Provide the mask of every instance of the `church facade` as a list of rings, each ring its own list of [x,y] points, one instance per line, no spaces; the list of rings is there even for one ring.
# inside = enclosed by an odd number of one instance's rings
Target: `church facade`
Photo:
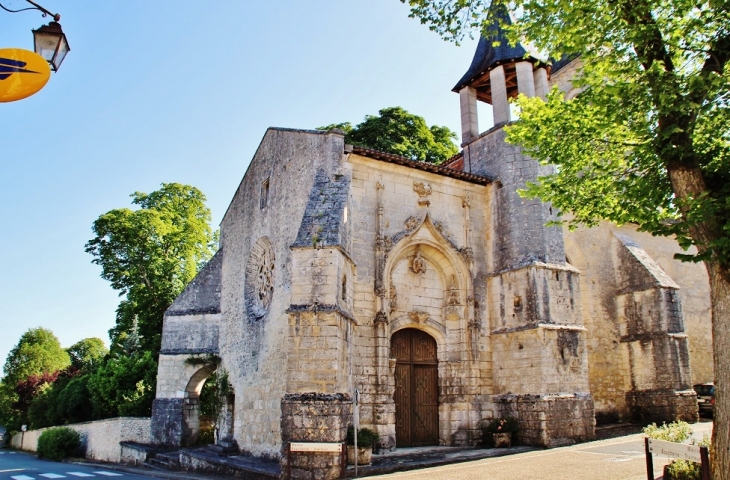
[[[470,69],[455,88],[461,100],[463,152],[442,166],[415,162],[397,156],[345,144],[342,132],[268,129],[221,223],[220,250],[166,312],[152,426],[157,443],[193,445],[199,426],[197,415],[199,390],[216,367],[227,373],[232,388],[219,436],[251,455],[282,458],[289,442],[341,442],[352,419],[354,391],[358,391],[360,424],[379,431],[382,449],[427,445],[474,445],[481,442],[481,428],[492,419],[509,415],[519,419],[521,443],[542,446],[563,445],[593,439],[596,421],[697,419],[697,403],[691,384],[712,379],[709,290],[703,265],[678,263],[671,256],[680,250],[674,241],[607,224],[571,232],[545,224],[558,218],[550,205],[520,197],[516,190],[550,171],[505,141],[504,127],[510,120],[508,99],[519,93],[543,97],[554,84],[568,93],[579,61],[550,66],[526,55],[520,47],[495,47],[490,39],[482,39]],[[495,127],[480,133],[476,113],[478,100],[493,104]],[[188,360],[220,357],[220,366]],[[310,457],[300,468],[320,468]]]

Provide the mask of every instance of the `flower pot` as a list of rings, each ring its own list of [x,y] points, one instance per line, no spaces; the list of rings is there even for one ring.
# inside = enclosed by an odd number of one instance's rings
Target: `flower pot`
[[[357,448],[357,465],[366,465],[371,463],[372,451],[372,447],[366,447],[362,448]],[[349,465],[355,465],[355,447],[348,445],[347,448],[347,456]]]
[[[507,448],[511,447],[511,433],[493,433],[493,440],[495,448]]]

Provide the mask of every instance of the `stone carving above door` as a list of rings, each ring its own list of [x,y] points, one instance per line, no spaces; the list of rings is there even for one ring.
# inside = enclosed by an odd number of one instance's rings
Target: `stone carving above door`
[[[416,274],[424,274],[426,271],[426,261],[421,254],[420,249],[416,246],[416,251],[411,263],[411,270]]]

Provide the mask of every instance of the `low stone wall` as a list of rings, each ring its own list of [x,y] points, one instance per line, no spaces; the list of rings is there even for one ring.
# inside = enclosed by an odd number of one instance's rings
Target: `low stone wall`
[[[282,445],[281,472],[291,479],[321,479],[325,480],[341,478],[343,466],[341,455],[331,453],[303,452],[287,455],[287,450],[291,442],[311,442],[344,443],[347,428],[352,416],[352,401],[349,395],[345,393],[328,394],[316,393],[304,393],[302,394],[286,394],[281,401],[281,421]]]
[[[63,426],[73,429],[79,433],[85,458],[116,463],[130,460],[123,458],[120,442],[125,441],[144,443],[150,443],[150,418],[119,417],[111,419],[67,425]],[[12,437],[11,444],[13,448],[36,452],[39,436],[48,428],[17,433]]]
[[[511,416],[518,419],[519,427],[518,440],[521,444],[545,447],[553,447],[583,442],[593,439],[595,435],[594,403],[590,394],[555,394],[527,395],[503,395],[496,398],[500,412],[504,416]]]
[[[671,390],[628,392],[626,398],[633,420],[645,424],[653,422],[659,424],[673,422],[679,420],[694,423],[699,420],[696,393],[692,390],[675,391]]]

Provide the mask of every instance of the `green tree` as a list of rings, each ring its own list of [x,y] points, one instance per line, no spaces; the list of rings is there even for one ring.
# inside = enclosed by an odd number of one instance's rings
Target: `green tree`
[[[22,335],[18,342],[9,353],[4,366],[4,376],[3,383],[13,388],[16,384],[32,375],[55,372],[63,369],[71,363],[66,351],[62,348],[58,339],[50,330],[40,327],[30,329]]]
[[[103,341],[97,337],[90,337],[77,342],[66,350],[69,355],[71,362],[71,366],[83,372],[90,372],[100,365],[103,360],[109,353]]]
[[[102,267],[102,278],[110,281],[113,288],[125,297],[118,306],[116,326],[110,331],[113,350],[122,333],[129,333],[136,319],[142,349],[156,353],[160,347],[163,314],[175,298],[217,249],[217,234],[210,229],[211,214],[205,203],[205,197],[196,187],[166,182],[160,189],[149,194],[137,192],[131,195],[133,203],[138,209],[114,209],[100,216],[92,226],[95,237],[87,242],[86,251],[94,256],[93,262]]]
[[[380,110],[377,116],[367,115],[363,121],[354,127],[348,122],[319,127],[320,130],[329,130],[333,128],[340,128],[345,134],[345,142],[402,156],[413,160],[439,164],[457,153],[458,149],[454,142],[457,138],[456,134],[447,127],[435,125],[428,127],[423,117],[412,114],[400,107],[388,107]]]
[[[730,54],[730,4],[725,0],[694,1],[622,0],[586,0],[578,2],[519,0],[509,3],[520,18],[507,30],[513,42],[523,37],[555,58],[565,55],[581,56],[582,70],[578,85],[585,89],[579,97],[567,102],[555,90],[547,100],[519,98],[520,121],[508,129],[508,141],[520,144],[537,160],[558,165],[556,173],[529,187],[526,194],[539,196],[565,212],[573,213],[571,223],[592,225],[602,219],[619,223],[634,222],[644,230],[659,235],[674,235],[684,248],[694,244],[698,253],[690,259],[706,263],[711,292],[716,403],[711,455],[714,479],[730,479],[730,240],[730,74],[726,67]],[[484,27],[491,0],[400,0],[411,5],[411,14],[447,39],[458,41],[464,34]]]
[[[118,416],[150,416],[152,402],[155,397],[155,393],[157,370],[157,363],[151,351],[110,358],[89,377],[87,387],[91,397],[94,411],[94,418],[106,418]]]

